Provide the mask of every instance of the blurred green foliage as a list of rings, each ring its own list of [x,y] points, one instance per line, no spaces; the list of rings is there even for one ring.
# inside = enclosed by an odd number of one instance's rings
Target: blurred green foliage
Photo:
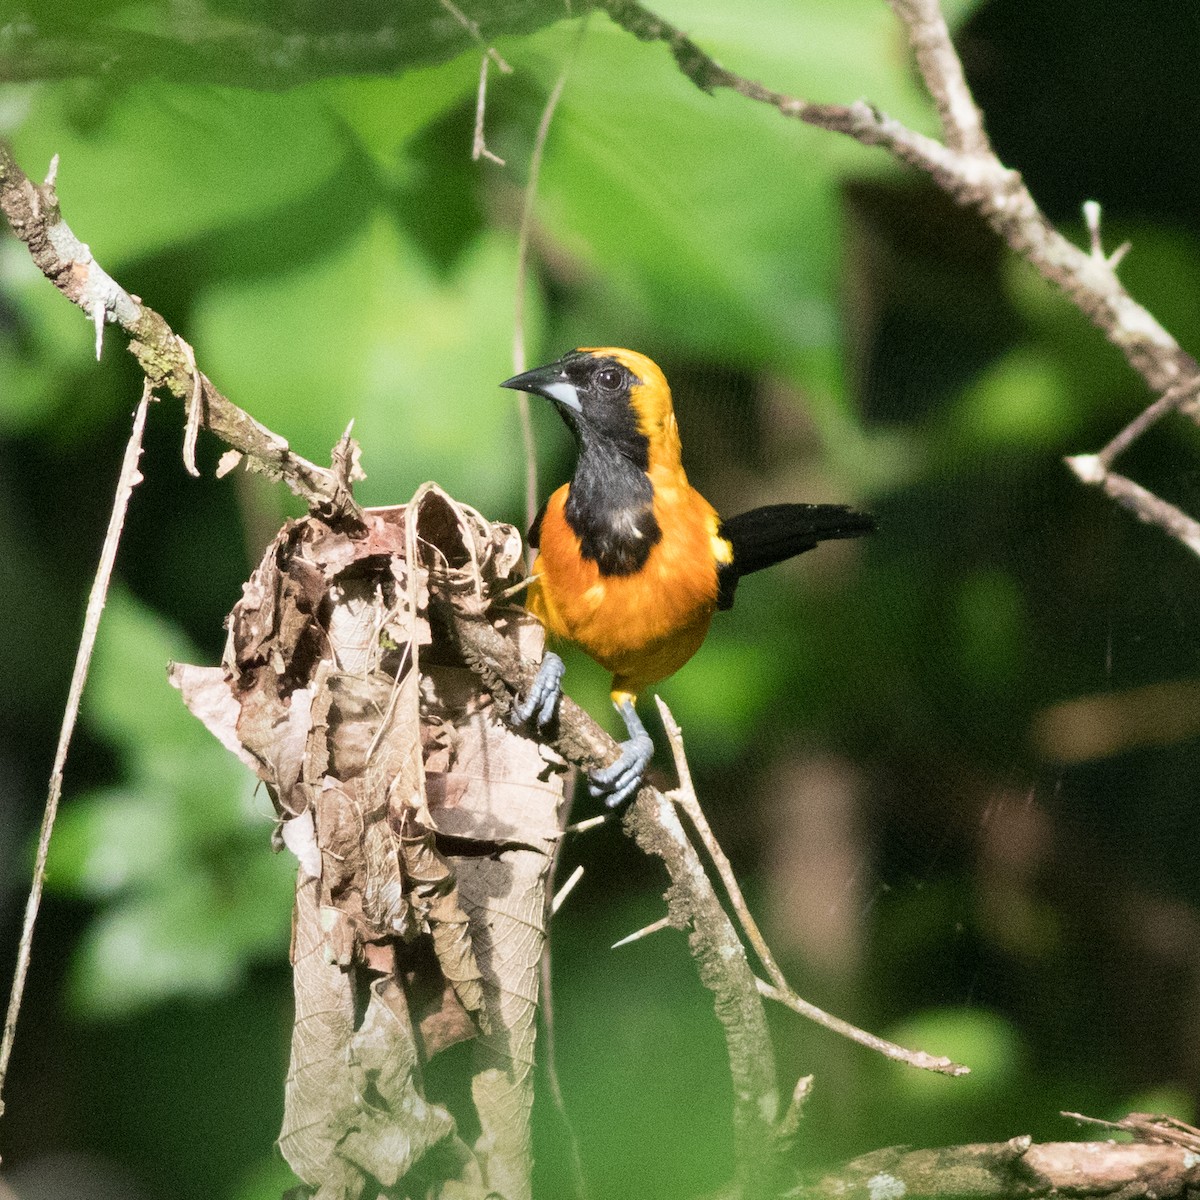
[[[273,817],[269,800],[243,766],[193,720],[167,682],[163,664],[197,658],[174,628],[117,589],[110,596],[94,658],[84,719],[120,753],[121,782],[76,798],[64,812],[53,843],[47,873],[54,889],[98,903],[102,907],[81,938],[72,966],[71,995],[79,1012],[96,1017],[121,1015],[167,998],[227,992],[243,982],[245,965],[267,956],[277,960],[286,950],[295,871],[284,857],[263,853]]]
[[[653,355],[673,378],[691,477],[724,512],[783,499],[846,499],[872,508],[881,528],[869,546],[835,546],[747,582],[694,661],[661,689],[683,726],[704,804],[803,993],[865,1026],[972,1064],[967,1082],[914,1077],[776,1012],[782,1085],[815,1073],[797,1162],[810,1167],[889,1143],[1072,1136],[1059,1107],[1110,1115],[1152,1103],[1188,1117],[1196,1099],[1194,981],[1199,964],[1195,738],[1082,763],[1036,749],[1030,725],[1049,704],[1200,674],[1195,559],[1073,482],[1060,457],[1096,449],[1148,400],[1116,351],[975,221],[884,157],[726,93],[706,97],[680,76],[664,46],[638,44],[600,13],[547,25],[549,6],[499,0],[470,9],[515,71],[490,73],[485,131],[505,167],[469,159],[480,53],[437,3],[414,7],[390,76],[357,38],[394,20],[386,5],[90,5],[61,0],[0,20],[0,77],[43,80],[0,85],[0,126],[33,176],[56,154],[64,214],[111,274],[166,315],[225,393],[319,462],[352,418],[363,449],[365,502],[398,503],[429,477],[492,518],[520,522],[524,475],[513,397],[495,386],[511,372],[517,228],[536,124],[560,70],[568,79],[545,150],[525,311],[531,363],[578,344],[628,344]],[[166,660],[217,661],[223,615],[290,502],[259,480],[210,478],[220,447],[202,438],[203,480],[182,475],[179,406],[154,409],[143,468],[73,756],[1,1139],[7,1159],[34,1173],[45,1155],[72,1153],[131,1172],[141,1197],[266,1200],[289,1183],[271,1152],[287,1051],[289,861],[270,851],[269,805],[240,765],[188,716],[164,677]],[[16,615],[0,650],[3,773],[6,946],[12,945],[84,596],[139,380],[113,332],[94,363],[91,331],[6,235],[0,247],[0,574]],[[1191,159],[1148,133],[1142,88],[1168,113],[1195,111],[1195,72],[1159,70],[1165,41],[1199,50],[1200,33],[1171,4],[959,2],[946,6],[999,149],[1078,238],[1081,200],[1105,202],[1105,246],[1133,240],[1121,277],[1188,346],[1200,335],[1200,236]],[[554,927],[558,1063],[595,1197],[682,1197],[718,1187],[730,1164],[728,1081],[720,1035],[681,938],[671,932],[613,953],[611,943],[660,916],[662,879],[608,826],[567,847],[588,870]],[[935,125],[886,4],[672,2],[659,8],[727,66],[814,100],[862,98],[929,133]],[[1196,429],[1180,420],[1155,431],[1124,462],[1143,484],[1197,512]],[[547,1103],[535,1113],[540,1195],[569,1194],[561,1120]],[[551,411],[535,408],[543,496],[570,472],[570,442]],[[575,655],[567,688],[594,713],[607,714],[606,677]],[[295,53],[261,68],[262,90],[229,86],[282,37]],[[451,1050],[430,1069],[431,1090],[454,1096],[464,1060]],[[205,57],[217,32],[246,54]]]

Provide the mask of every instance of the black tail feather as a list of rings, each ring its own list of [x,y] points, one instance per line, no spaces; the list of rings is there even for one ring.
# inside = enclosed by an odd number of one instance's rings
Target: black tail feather
[[[842,505],[780,504],[758,508],[722,522],[718,533],[732,545],[732,564],[722,564],[718,573],[718,609],[731,608],[737,583],[741,577],[812,549],[821,541],[862,536],[875,530],[875,522],[871,516]]]

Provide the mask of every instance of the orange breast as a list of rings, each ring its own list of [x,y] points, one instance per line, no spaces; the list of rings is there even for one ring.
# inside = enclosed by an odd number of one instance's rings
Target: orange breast
[[[650,475],[655,486],[654,512],[663,536],[640,571],[628,576],[603,576],[595,563],[580,556],[578,539],[563,513],[569,487],[558,488],[547,505],[540,531],[540,553],[533,569],[541,577],[530,589],[528,606],[552,634],[574,642],[614,674],[613,691],[633,694],[673,673],[699,649],[716,606],[717,578],[714,548],[718,519],[710,504],[673,471],[657,480],[653,468]]]

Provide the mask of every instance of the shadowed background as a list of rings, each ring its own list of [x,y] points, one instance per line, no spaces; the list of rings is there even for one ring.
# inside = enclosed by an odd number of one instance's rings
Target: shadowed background
[[[627,344],[655,357],[673,382],[690,478],[724,513],[782,500],[849,501],[875,512],[880,532],[866,544],[833,545],[746,582],[696,659],[661,689],[683,726],[701,799],[800,993],[874,1031],[971,1064],[969,1080],[920,1076],[774,1012],[782,1085],[814,1072],[797,1161],[810,1167],[887,1144],[1075,1135],[1060,1107],[1105,1116],[1161,1108],[1191,1119],[1200,1082],[1200,929],[1195,784],[1200,758],[1199,563],[1071,479],[1061,456],[1095,450],[1149,399],[1118,354],[980,225],[885,157],[730,95],[704,96],[678,74],[664,46],[643,46],[595,13],[579,48],[545,150],[525,308],[531,364],[578,344]],[[352,418],[364,450],[363,502],[398,503],[429,477],[491,518],[523,523],[520,433],[510,393],[517,229],[536,123],[578,28],[533,2],[472,8],[514,72],[491,71],[485,133],[506,167],[469,158],[480,51],[436,3],[412,13],[398,77],[366,76],[389,6],[225,1],[207,8],[8,1],[0,16],[0,126],[34,177],[57,152],[63,213],[110,273],[168,317],[219,389],[319,461]],[[211,478],[221,447],[201,437],[202,480],[182,473],[180,405],[152,410],[143,467],[77,739],[0,1134],[7,1178],[19,1195],[267,1200],[290,1182],[275,1153],[291,1007],[286,953],[293,865],[270,851],[270,804],[166,686],[166,660],[218,661],[226,612],[291,502],[281,489],[247,476]],[[1192,130],[1200,20],[1175,4],[955,2],[947,10],[998,152],[1081,242],[1080,202],[1102,202],[1106,248],[1133,241],[1121,278],[1189,350],[1200,346],[1200,221]],[[0,848],[3,951],[10,959],[83,605],[140,380],[116,333],[95,365],[90,330],[6,232],[0,240],[0,579],[12,604],[0,652]],[[681,1197],[718,1186],[730,1166],[729,1086],[719,1028],[677,932],[610,952],[611,943],[663,914],[660,872],[609,826],[568,843],[562,869],[587,868],[552,929],[560,1075],[595,1197]],[[736,5],[672,0],[660,9],[728,67],[810,100],[871,101],[932,132],[897,25],[881,0]],[[1180,419],[1150,433],[1122,463],[1128,475],[1195,514],[1197,431]],[[561,1125],[543,1090],[534,1119],[540,1193],[569,1194]],[[543,496],[568,476],[572,446],[553,412],[534,405]],[[568,658],[567,691],[607,717],[606,675],[579,656]],[[430,1086],[458,1086],[452,1049]],[[276,47],[250,66],[233,51]]]

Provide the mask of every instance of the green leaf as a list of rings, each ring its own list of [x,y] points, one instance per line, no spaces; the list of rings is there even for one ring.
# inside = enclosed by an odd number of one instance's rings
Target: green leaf
[[[1057,445],[1075,426],[1080,414],[1056,359],[1041,348],[1020,346],[997,360],[963,393],[945,425],[944,445],[947,455],[961,460],[963,453],[973,447],[986,451],[1006,446],[1037,448]]]
[[[290,1189],[298,1185],[299,1181],[281,1157],[277,1153],[270,1157],[266,1157],[246,1174],[233,1194],[232,1200],[276,1200]]]
[[[754,728],[781,681],[784,663],[763,643],[738,637],[736,631],[727,629],[711,633],[698,653],[679,674],[657,687],[703,759],[731,760],[753,740]]]
[[[1023,597],[1015,579],[1008,573],[995,569],[971,573],[960,583],[956,600],[959,664],[963,679],[970,682],[994,700],[998,692],[1014,684],[1019,676],[1029,635],[1026,626]]]
[[[70,986],[73,1002],[82,1013],[94,1017],[115,1016],[177,995],[202,996],[226,993],[240,984],[249,961],[270,954],[284,956],[288,943],[288,922],[281,918],[281,901],[290,901],[294,868],[283,855],[267,870],[254,869],[255,858],[268,863],[271,854],[264,841],[255,851],[245,846],[244,861],[224,878],[192,869],[174,870],[159,881],[159,886],[138,891],[102,911],[87,929],[72,966]]]
[[[41,423],[58,407],[67,377],[74,371],[94,369],[94,334],[84,314],[67,301],[45,278],[33,263],[24,244],[7,237],[0,240],[0,288],[12,316],[0,323],[0,432],[8,436],[18,435]],[[93,394],[75,397],[70,419],[73,429],[88,421],[84,411],[94,405]]]
[[[346,123],[361,144],[384,169],[394,171],[402,164],[402,149],[412,137],[432,121],[475,92],[480,69],[479,54],[471,52],[435,67],[409,71],[396,77],[336,79],[317,85],[314,89]],[[469,154],[470,130],[464,126],[463,155]]]
[[[287,437],[299,452],[322,461],[351,418],[364,451],[363,465],[369,477],[356,493],[371,504],[406,500],[421,482],[433,478],[459,498],[489,513],[514,503],[522,478],[520,442],[513,397],[496,386],[510,374],[516,248],[509,237],[489,232],[466,248],[449,278],[438,275],[390,216],[380,211],[355,238],[333,254],[280,277],[225,281],[200,296],[196,312],[197,342],[204,345],[207,368],[261,420]],[[538,326],[536,305],[527,305],[533,337]]]
[[[140,603],[120,586],[113,586],[109,592],[96,645],[84,705],[84,715],[90,725],[135,759],[161,751],[170,753],[189,743],[195,745],[192,719],[167,681],[166,664],[172,661],[188,661],[194,652],[178,628]]]
[[[539,217],[568,251],[598,278],[621,322],[604,340],[671,341],[707,355],[724,354],[749,362],[790,360],[829,383],[841,335],[835,300],[839,265],[840,186],[845,169],[893,171],[888,157],[781,116],[775,109],[722,90],[708,97],[681,75],[664,44],[641,45],[606,19],[594,18],[574,60],[546,150]],[[895,63],[898,32],[886,8],[870,0],[834,5],[780,3],[747,18],[741,10],[716,2],[669,6],[663,11],[724,64],[778,89],[822,101],[850,102],[866,94],[898,117],[932,129],[931,108]],[[524,62],[549,88],[569,51],[571,32],[553,28],[530,39]]]
[[[349,143],[318,97],[305,91],[274,95],[224,88],[148,83],[131,87],[116,96],[91,83],[66,83],[36,87],[29,115],[12,134],[17,160],[34,179],[47,171],[52,155],[59,155],[58,190],[63,212],[76,235],[89,244],[98,261],[111,272],[125,258],[140,257],[294,202],[334,176],[346,153]]]

